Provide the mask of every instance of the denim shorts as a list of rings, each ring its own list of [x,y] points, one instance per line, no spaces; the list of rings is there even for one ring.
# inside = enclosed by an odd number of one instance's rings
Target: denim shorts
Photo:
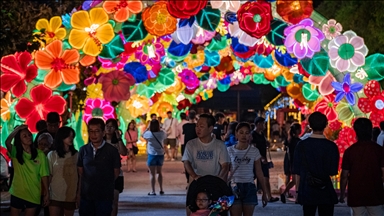
[[[154,155],[148,154],[147,163],[148,166],[163,166],[164,159],[164,155]]]
[[[237,187],[239,191],[239,198],[237,199],[235,199],[234,204],[247,205],[256,205],[258,204],[257,189],[254,183],[237,183]]]

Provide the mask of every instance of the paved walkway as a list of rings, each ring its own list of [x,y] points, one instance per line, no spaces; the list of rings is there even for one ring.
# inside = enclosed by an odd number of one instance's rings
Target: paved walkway
[[[119,211],[119,215],[139,216],[146,215],[166,216],[175,215],[181,216],[185,215],[185,207],[186,181],[183,172],[183,166],[180,161],[166,162],[163,167],[164,179],[164,187],[165,195],[160,197],[158,186],[156,189],[157,196],[148,196],[147,194],[150,190],[149,181],[149,177],[145,163],[146,156],[140,156],[137,163],[138,173],[126,172],[126,165],[123,168],[125,179],[125,188],[122,194],[120,194]],[[272,216],[274,215],[295,216],[302,215],[301,206],[294,204],[294,202],[288,200],[286,204],[279,202],[273,203],[269,203],[267,207],[263,208],[260,205],[256,207],[254,215]],[[272,187],[277,193],[277,188],[279,181],[277,177],[278,173],[282,173],[282,164],[283,152],[271,152],[274,159],[275,169],[272,169],[271,178]],[[349,208],[344,204],[338,204],[335,208],[335,216],[349,216]],[[3,212],[4,208],[9,204],[9,194],[2,192],[1,197],[2,197],[1,214],[3,216],[9,215],[9,212]],[[259,203],[261,198],[259,195]]]

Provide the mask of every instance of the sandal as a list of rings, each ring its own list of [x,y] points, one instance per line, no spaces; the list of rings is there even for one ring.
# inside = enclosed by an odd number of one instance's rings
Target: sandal
[[[160,195],[164,195],[164,191],[160,191]]]
[[[148,195],[151,196],[156,196],[156,193],[154,192],[149,192]]]

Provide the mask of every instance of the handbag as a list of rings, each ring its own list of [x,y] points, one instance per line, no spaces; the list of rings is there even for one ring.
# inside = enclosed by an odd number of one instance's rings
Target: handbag
[[[323,190],[324,189],[326,188],[326,181],[325,181],[322,179],[314,176],[309,170],[308,163],[307,164],[307,159],[305,156],[305,145],[302,145],[302,157],[304,157],[304,160],[303,160],[305,168],[308,170],[306,174],[306,179],[305,179],[308,185],[311,187]]]
[[[132,142],[132,148],[133,152],[135,155],[138,154],[139,149],[137,148],[139,147],[135,146]],[[128,134],[130,138],[131,141],[132,139],[129,131],[127,131]]]
[[[249,146],[245,154],[242,158],[240,162],[233,171],[228,178],[229,179],[228,184],[231,189],[234,196],[238,199],[240,196],[240,191],[237,186],[237,182],[236,184],[233,180],[232,182],[232,178],[234,174],[241,164],[244,160],[251,147]]]
[[[268,151],[268,152],[270,160],[267,164],[268,164],[268,168],[270,169],[275,167],[274,166],[271,156],[269,147],[268,149],[267,147]]]

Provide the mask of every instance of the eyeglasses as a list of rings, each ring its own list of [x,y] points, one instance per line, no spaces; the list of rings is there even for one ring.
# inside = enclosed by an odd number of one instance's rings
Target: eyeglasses
[[[196,199],[196,202],[206,202],[210,199]]]

